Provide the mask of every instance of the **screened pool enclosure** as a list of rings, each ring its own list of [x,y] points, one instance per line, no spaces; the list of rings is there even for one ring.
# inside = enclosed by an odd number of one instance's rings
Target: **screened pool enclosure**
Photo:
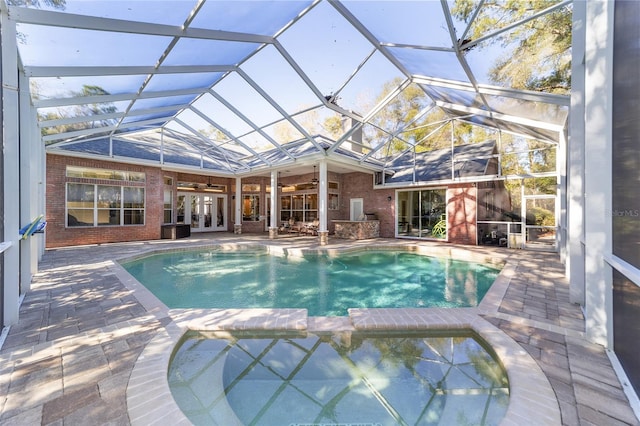
[[[62,235],[71,244],[103,244],[87,238],[114,234],[121,242],[159,239],[163,224],[180,220],[207,231],[271,233],[294,215],[301,221],[318,221],[317,240],[300,240],[320,245],[337,221],[351,221],[372,212],[384,213],[385,238],[556,250],[569,284],[569,301],[583,307],[585,338],[621,355],[623,366],[616,368],[622,382],[640,388],[640,373],[634,343],[640,341],[633,317],[637,312],[639,273],[638,123],[639,3],[630,1],[436,0],[414,1],[266,1],[164,0],[158,1],[0,0],[2,143],[1,300],[3,326],[17,324],[20,306],[46,246]],[[74,168],[145,173],[144,182],[72,175]],[[24,240],[18,231],[44,215],[47,229]],[[69,209],[81,216],[82,226],[69,226]],[[208,208],[209,217],[191,217],[198,208]],[[112,216],[110,202],[117,202],[120,216]],[[458,231],[466,232],[462,242],[455,238]]]
[[[478,242],[507,246],[535,242],[524,235],[543,235],[547,247],[556,247],[556,229],[559,225],[558,178],[563,172],[565,134],[569,102],[567,87],[533,90],[515,89],[520,82],[496,76],[496,67],[527,46],[528,36],[551,20],[571,22],[572,2],[550,1],[539,7],[518,11],[494,2],[426,1],[272,1],[250,2],[200,1],[96,1],[50,0],[37,2],[8,0],[6,21],[15,31],[13,40],[4,35],[5,50],[17,48],[24,77],[18,82],[29,105],[47,153],[147,164],[180,171],[226,177],[269,176],[275,189],[279,177],[307,173],[316,165],[320,186],[316,201],[320,207],[332,202],[326,173],[364,172],[373,175],[374,188],[402,188],[472,181],[481,187],[478,203]],[[397,195],[396,235],[439,238],[432,231],[444,213],[431,198],[422,202],[423,192],[405,189]],[[570,63],[570,50],[529,78],[545,79]],[[283,219],[274,195],[270,213],[275,221]],[[320,211],[302,213],[319,218],[326,230],[326,215]]]
[[[15,25],[15,42],[24,76],[18,82],[37,123],[47,153],[151,165],[210,176],[233,177],[268,176],[276,189],[279,177],[304,174],[317,165],[320,188],[316,199],[320,207],[330,202],[327,173],[365,172],[374,176],[375,188],[398,188],[472,181],[483,187],[478,202],[478,243],[518,246],[528,243],[556,247],[556,229],[559,224],[557,182],[561,172],[569,101],[567,89],[515,90],[510,79],[496,77],[495,68],[523,46],[532,32],[550,20],[571,20],[572,2],[548,1],[541,7],[518,11],[479,0],[465,10],[465,3],[456,1],[393,2],[329,1],[266,1],[262,2],[176,1],[123,2],[54,0],[38,2],[8,1],[6,20]],[[396,208],[396,236],[443,238],[432,231],[444,212],[420,202],[410,211],[403,198],[419,199],[404,191]],[[571,61],[567,53],[541,72],[551,76]],[[273,195],[270,222],[284,218]],[[316,210],[303,215],[318,217],[326,230],[326,216]]]

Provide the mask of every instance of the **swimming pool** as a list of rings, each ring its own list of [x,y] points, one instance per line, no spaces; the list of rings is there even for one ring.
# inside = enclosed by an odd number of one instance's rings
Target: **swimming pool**
[[[312,254],[301,256],[276,256],[261,250],[245,250],[233,251],[208,249],[157,254],[121,264],[125,269],[169,308],[307,308],[309,316],[346,316],[348,308],[419,307],[464,307],[477,306],[500,272],[496,267],[481,264],[427,256],[403,250],[365,250],[343,253],[338,256]]]
[[[471,424],[482,425],[498,424],[506,413],[509,401],[509,385],[506,373],[478,336],[469,331],[433,331],[426,332],[340,332],[316,334],[281,332],[188,333],[179,345],[170,364],[168,378],[171,393],[180,408],[193,424],[256,425],[286,425],[351,424],[356,425]]]

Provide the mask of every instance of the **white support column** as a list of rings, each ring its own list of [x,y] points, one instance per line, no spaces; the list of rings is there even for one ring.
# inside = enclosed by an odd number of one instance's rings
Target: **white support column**
[[[277,211],[278,201],[278,172],[272,169],[271,174],[271,179],[270,210],[270,217],[269,238],[274,240],[277,236],[278,228],[278,220],[279,212]]]
[[[4,315],[3,322],[5,326],[14,324],[18,321],[20,292],[19,275],[20,256],[19,231],[20,227],[19,202],[20,193],[19,120],[18,110],[19,104],[17,48],[15,23],[9,20],[6,8],[2,7],[0,19],[2,66],[2,124],[4,151],[3,165],[4,205],[3,219],[4,231],[4,242],[12,244],[4,253],[4,278],[2,283],[4,295],[3,311]]]
[[[572,60],[571,104],[569,119],[569,135],[567,145],[567,233],[567,245],[568,255],[566,259],[566,273],[570,283],[570,302],[584,306],[585,302],[585,260],[584,237],[584,202],[585,120],[585,65],[583,60]],[[574,2],[573,7],[572,51],[575,58],[584,58],[585,52],[586,20],[586,2]]]
[[[235,213],[234,234],[242,234],[242,179],[239,177],[236,178],[235,186],[236,190],[235,191]]]
[[[585,169],[584,178],[585,200],[585,280],[586,284],[585,305],[586,334],[590,341],[612,348],[612,274],[610,266],[604,261],[604,256],[612,252],[611,229],[611,193],[612,187],[611,174],[612,120],[613,30],[614,2],[595,1],[586,3],[585,108]]]
[[[37,180],[38,184],[37,191],[37,201],[38,211],[45,215],[45,219],[47,218],[46,197],[46,172],[47,168],[46,161],[46,153],[45,146],[40,135],[40,128],[38,127],[37,112],[36,108],[32,106],[31,111],[32,117],[31,121],[34,146],[34,152],[33,159],[38,161],[37,170]],[[45,252],[46,242],[46,232],[38,237],[37,260],[40,261]]]
[[[328,175],[327,160],[322,160],[319,164],[319,176],[318,199],[318,206],[319,224],[318,233],[321,245],[325,245],[328,244],[328,181],[327,183]]]
[[[559,143],[556,150],[556,169],[558,172],[557,186],[555,202],[555,212],[557,229],[556,234],[556,243],[562,264],[566,264],[567,250],[567,215],[566,184],[567,186],[566,159],[566,149],[567,147],[565,133],[560,131],[559,136]]]
[[[39,214],[37,200],[37,181],[38,171],[34,169],[40,165],[34,156],[34,154],[40,141],[33,141],[33,125],[31,121],[33,117],[31,113],[29,92],[23,89],[19,94],[19,102],[20,110],[19,115],[22,119],[19,123],[19,135],[20,144],[19,155],[20,169],[19,189],[20,197],[19,201],[20,225],[23,226],[33,221]],[[20,240],[20,278],[21,284],[20,293],[23,294],[30,290],[30,285],[33,274],[37,271],[37,241],[40,236],[34,235],[24,240]],[[19,75],[19,87],[29,87],[28,79],[24,75]]]

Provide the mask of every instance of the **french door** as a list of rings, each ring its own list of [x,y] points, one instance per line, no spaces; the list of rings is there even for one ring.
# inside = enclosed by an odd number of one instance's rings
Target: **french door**
[[[179,192],[177,203],[177,222],[190,224],[192,232],[227,231],[227,199],[226,195],[216,194],[190,193],[183,193]]]

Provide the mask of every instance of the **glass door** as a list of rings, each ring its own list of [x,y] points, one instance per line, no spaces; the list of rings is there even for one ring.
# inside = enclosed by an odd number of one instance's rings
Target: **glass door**
[[[216,221],[213,225],[213,230],[218,231],[227,231],[227,218],[226,214],[227,210],[227,197],[224,195],[214,195],[214,204],[216,209],[215,213],[216,217]]]
[[[446,202],[446,189],[440,189],[418,190],[398,191],[396,203],[398,209],[396,235],[409,237],[447,239]]]
[[[193,232],[223,231],[227,229],[226,208],[226,195],[210,194],[186,193],[178,193],[178,203],[177,207],[178,217],[178,223],[189,223]]]
[[[271,197],[270,195],[266,195],[266,214],[265,227],[265,231],[268,231],[270,226],[271,226],[270,222],[271,218]]]

